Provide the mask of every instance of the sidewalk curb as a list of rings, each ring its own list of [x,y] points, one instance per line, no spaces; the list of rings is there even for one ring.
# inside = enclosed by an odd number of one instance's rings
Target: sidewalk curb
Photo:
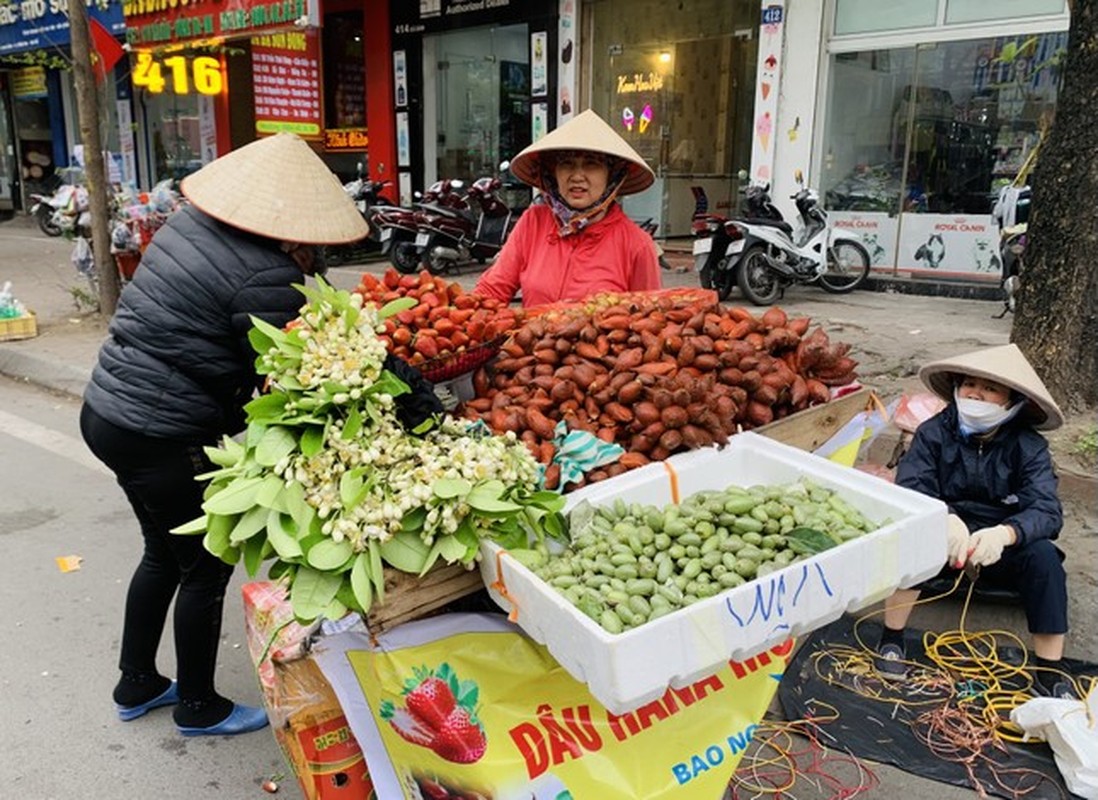
[[[20,352],[16,347],[0,345],[0,373],[17,380],[23,380],[47,389],[68,394],[78,399],[82,398],[85,387],[90,378],[90,370],[83,370],[57,360]]]

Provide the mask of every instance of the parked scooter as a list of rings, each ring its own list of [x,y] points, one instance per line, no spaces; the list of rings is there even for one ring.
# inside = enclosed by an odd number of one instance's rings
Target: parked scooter
[[[443,274],[458,266],[472,262],[483,264],[498,253],[513,228],[518,217],[500,196],[502,181],[499,176],[477,178],[463,197],[446,196],[442,202],[420,203],[421,214],[417,216],[420,226],[416,241],[417,246],[423,246],[423,258],[428,270],[434,274]],[[507,170],[510,162],[500,164],[500,174]]]
[[[30,213],[35,216],[42,232],[51,237],[66,235],[70,236],[83,235],[90,235],[90,210],[87,190],[81,185],[62,184],[52,196],[30,195],[35,202]]]
[[[377,229],[382,253],[387,253],[393,266],[402,274],[414,274],[424,266],[424,250],[430,239],[430,234],[420,229],[423,222],[423,205],[442,208],[459,208],[465,206],[460,190],[464,185],[461,180],[446,180],[435,181],[422,195],[417,194],[416,208],[379,205],[370,209],[368,221],[372,228]]]
[[[733,223],[732,218],[709,212],[709,201],[703,187],[694,185],[695,208],[692,220],[692,231],[695,238],[693,249],[695,268],[703,288],[715,290],[721,301],[727,300],[737,283],[737,269],[743,249],[743,231]],[[744,196],[742,214],[736,218],[765,224],[782,221],[782,215],[772,203],[768,194],[762,186],[748,184],[738,192]],[[741,172],[741,181],[746,177],[746,172]]]
[[[1020,287],[1020,279],[1024,264],[1024,254],[1028,240],[1028,216],[1031,199],[1031,190],[1029,186],[1006,186],[1000,192],[997,201],[992,211],[992,216],[999,225],[1000,239],[999,258],[1001,265],[1001,287],[1003,291],[1004,309],[994,318],[1002,318],[1008,312],[1014,313],[1017,294]]]
[[[367,236],[358,241],[325,248],[325,262],[329,267],[347,263],[352,263],[382,252],[382,243],[379,229],[372,221],[374,207],[381,206],[392,208],[398,206],[383,193],[392,187],[392,181],[372,181],[365,177],[363,165],[359,164],[359,177],[343,185],[344,190],[352,200],[367,222],[369,229]]]
[[[802,173],[797,169],[796,180],[801,188],[792,197],[803,225],[796,235],[770,200],[768,183],[747,188],[755,207],[765,212],[769,216],[729,220],[743,237],[730,243],[727,270],[735,271],[737,284],[747,299],[758,305],[770,305],[781,296],[787,286],[795,284],[817,284],[830,293],[847,293],[861,285],[869,274],[869,256],[858,235],[831,227],[826,213],[820,206],[817,192],[804,186]]]
[[[29,196],[34,201],[29,213],[35,217],[42,232],[51,237],[61,236],[67,230],[73,230],[74,225],[62,226],[63,219],[57,213],[67,210],[74,199],[74,190],[83,182],[83,170],[73,167],[59,168],[43,185],[50,193],[34,193]]]

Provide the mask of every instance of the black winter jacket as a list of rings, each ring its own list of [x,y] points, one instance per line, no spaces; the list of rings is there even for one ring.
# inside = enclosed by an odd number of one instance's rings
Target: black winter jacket
[[[1057,493],[1058,480],[1054,471],[1047,441],[1023,420],[1015,418],[1003,426],[989,439],[963,436],[959,430],[956,403],[950,403],[943,411],[919,426],[911,446],[898,465],[895,483],[941,500],[966,523],[970,531],[1007,523],[1017,532],[1019,546],[1043,538],[1056,539],[1062,526],[1062,509]]]
[[[253,314],[280,328],[295,317],[306,299],[292,284],[304,284],[304,275],[289,255],[281,251],[276,243],[227,226],[188,205],[172,215],[151,241],[132,282],[125,287],[85,394],[85,402],[98,414],[117,426],[152,437],[208,442],[243,429],[243,406],[260,382],[253,368],[256,355],[246,339]]]

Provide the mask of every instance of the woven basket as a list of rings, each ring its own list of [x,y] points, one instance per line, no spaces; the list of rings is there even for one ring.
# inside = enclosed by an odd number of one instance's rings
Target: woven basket
[[[416,367],[427,380],[435,383],[452,379],[473,371],[489,361],[499,352],[506,337],[500,337],[491,341],[480,344],[455,354],[426,361]]]

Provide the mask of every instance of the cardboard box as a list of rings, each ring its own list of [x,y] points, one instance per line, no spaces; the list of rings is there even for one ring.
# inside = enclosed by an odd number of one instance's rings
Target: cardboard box
[[[742,661],[782,642],[833,622],[845,612],[856,611],[938,573],[946,558],[946,505],[936,500],[753,433],[736,434],[724,449],[708,448],[675,456],[569,494],[566,512],[582,500],[605,506],[620,496],[627,503],[666,505],[673,501],[673,484],[676,480],[680,499],[705,489],[795,482],[803,476],[835,492],[873,521],[892,520],[876,531],[618,635],[608,633],[492,542],[482,543],[481,574],[494,600],[504,609],[518,612],[515,621],[533,638],[544,645],[573,677],[587,684],[592,694],[612,712],[620,714],[661,697],[668,688],[681,688],[712,673],[730,659]]]
[[[25,316],[7,319],[0,319],[0,341],[9,341],[33,338],[38,335],[36,317],[32,312],[28,312]]]

